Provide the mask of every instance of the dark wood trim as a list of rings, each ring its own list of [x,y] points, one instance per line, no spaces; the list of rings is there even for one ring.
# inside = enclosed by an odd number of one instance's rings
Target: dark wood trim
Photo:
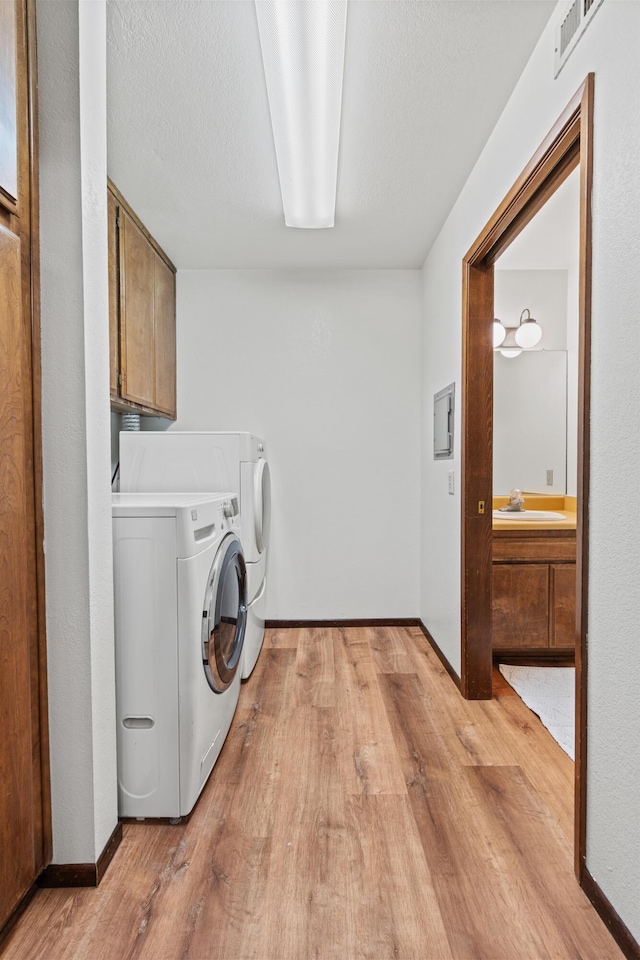
[[[97,887],[103,878],[122,840],[123,834],[123,827],[120,821],[115,828],[96,863],[49,864],[37,879],[37,885],[44,888],[65,887]]]
[[[400,626],[402,627],[420,626],[420,620],[416,618],[384,618],[380,619],[336,619],[314,620],[266,620],[265,629],[314,628],[365,627]]]
[[[35,881],[29,888],[14,909],[11,914],[5,922],[0,928],[0,949],[33,898],[39,888]]]
[[[97,880],[96,863],[56,864],[52,863],[47,866],[37,879],[37,886],[43,888],[72,887],[97,887]]]
[[[492,451],[493,417],[493,265],[463,263],[462,445],[461,470],[462,475],[461,530],[461,691],[466,699],[492,699],[491,600],[492,570]]]
[[[418,626],[424,635],[443,666],[459,691],[461,688],[461,681],[454,669],[425,625],[422,620],[418,620]]]
[[[123,207],[147,240],[165,263],[171,269],[174,274],[178,271],[167,255],[139,218],[123,195],[110,178],[107,178],[107,185],[119,205]]]
[[[501,239],[515,221],[521,222],[522,214],[530,200],[541,191],[546,200],[567,176],[570,170],[565,170],[562,179],[557,179],[557,171],[567,156],[571,156],[580,137],[582,118],[583,99],[586,87],[593,86],[593,74],[589,74],[507,194],[487,223],[464,258],[464,262],[475,265],[490,260],[497,249],[502,253]],[[522,230],[528,220],[521,224]],[[515,239],[515,233],[509,240]]]
[[[580,884],[588,898],[601,918],[627,960],[640,960],[640,944],[635,939],[599,886],[585,867],[581,873]]]
[[[589,74],[583,86],[581,102],[580,169],[580,233],[579,300],[578,421],[577,437],[578,449],[576,566],[577,570],[576,593],[576,735],[574,852],[576,877],[581,878],[586,863],[587,793],[587,681],[588,659],[587,655],[589,560],[590,423],[591,309],[592,268],[591,201],[593,170],[593,128],[594,74]]]
[[[462,453],[461,552],[461,689],[466,699],[490,698],[492,673],[491,626],[492,563],[487,541],[490,537],[493,457],[492,414],[493,380],[491,330],[493,315],[493,263],[579,163],[580,173],[580,248],[579,311],[580,339],[579,380],[576,634],[576,769],[575,871],[579,878],[584,867],[586,850],[586,787],[588,550],[591,269],[591,195],[593,156],[593,113],[594,75],[590,73],[463,259]],[[485,514],[478,508],[484,500]]]
[[[529,651],[525,653],[519,654],[512,649],[504,648],[494,648],[493,655],[494,666],[499,663],[508,665],[531,666],[547,666],[554,667],[565,666],[572,667],[575,663],[575,654],[573,650],[541,648],[539,654],[535,652],[533,656]]]
[[[123,826],[120,821],[114,829],[97,862],[96,867],[96,873],[97,885],[101,882],[113,858],[123,839]]]
[[[39,760],[40,774],[39,785],[42,809],[42,832],[40,838],[40,849],[35,851],[35,865],[38,872],[52,859],[52,833],[47,669],[45,579],[43,493],[41,357],[40,293],[39,176],[37,78],[36,7],[35,0],[27,0],[26,37],[29,84],[28,99],[30,141],[29,145],[30,195],[31,325],[32,393],[32,421],[34,530],[37,640],[35,655],[37,659],[39,726],[40,740]]]

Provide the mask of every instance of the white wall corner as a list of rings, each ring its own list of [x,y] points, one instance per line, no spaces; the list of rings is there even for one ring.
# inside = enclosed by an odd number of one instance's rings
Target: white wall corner
[[[39,0],[37,5],[40,166],[41,293],[44,503],[53,839],[55,863],[95,862],[117,823],[117,785],[115,741],[115,693],[110,485],[109,480],[109,375],[106,174],[106,0]]]

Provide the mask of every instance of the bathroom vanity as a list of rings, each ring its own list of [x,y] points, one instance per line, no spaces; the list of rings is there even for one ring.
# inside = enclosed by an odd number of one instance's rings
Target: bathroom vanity
[[[548,502],[552,498],[545,498],[544,506],[553,509],[561,508],[566,520],[546,523],[542,521],[526,521],[526,513],[517,519],[493,519],[493,595],[492,628],[494,658],[509,662],[538,661],[571,663],[574,659],[575,643],[576,561],[575,505],[569,502],[556,505]]]

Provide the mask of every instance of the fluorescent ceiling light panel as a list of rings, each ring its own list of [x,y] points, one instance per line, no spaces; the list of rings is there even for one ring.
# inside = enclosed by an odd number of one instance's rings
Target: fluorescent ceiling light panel
[[[346,26],[347,0],[256,0],[256,10],[286,226],[302,228],[334,227]]]

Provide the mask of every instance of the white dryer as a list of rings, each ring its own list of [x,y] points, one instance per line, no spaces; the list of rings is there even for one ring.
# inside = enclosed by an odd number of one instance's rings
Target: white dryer
[[[239,493],[241,536],[247,567],[249,601],[243,670],[243,679],[249,677],[260,653],[264,634],[266,595],[266,565],[270,526],[271,504],[270,474],[264,442],[250,433],[236,432],[184,432],[166,431],[121,432],[120,437],[120,489],[124,492],[154,491],[159,492],[175,491],[204,493],[233,490]]]
[[[232,503],[236,495],[113,494],[113,523],[119,816],[180,818],[191,811],[218,757],[233,718],[239,694],[247,607],[246,568]]]

